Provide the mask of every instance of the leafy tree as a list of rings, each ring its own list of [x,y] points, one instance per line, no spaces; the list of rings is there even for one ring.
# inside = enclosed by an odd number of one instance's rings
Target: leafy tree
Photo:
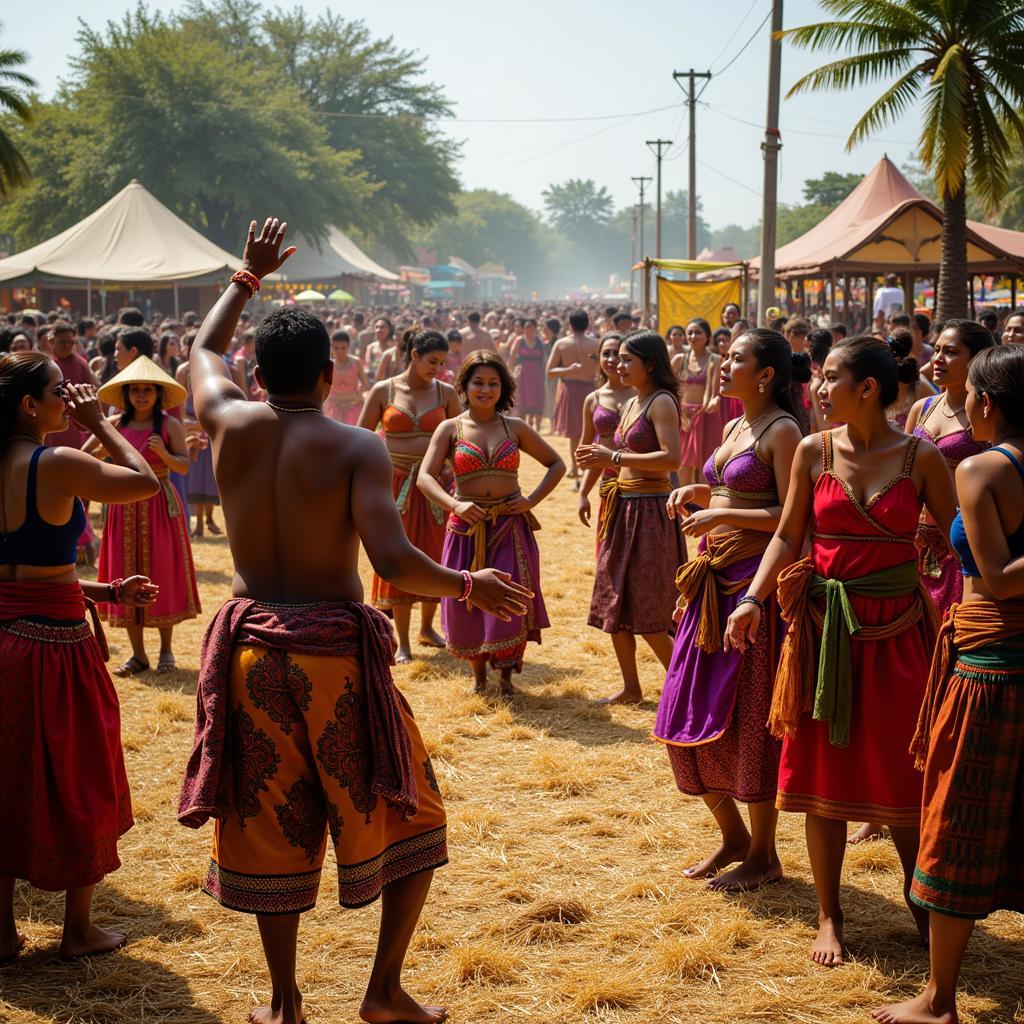
[[[16,195],[3,220],[17,231],[22,246],[62,228],[101,203],[136,177],[159,199],[226,249],[238,249],[254,212],[272,210],[309,240],[324,237],[330,224],[361,224],[363,202],[375,189],[355,167],[359,154],[336,151],[329,143],[326,130],[274,64],[258,65],[226,50],[192,24],[169,21],[140,7],[101,32],[83,27],[79,34],[80,54],[72,63],[74,75],[54,104],[40,104],[40,118],[23,133],[35,167],[51,161],[62,167]],[[68,132],[54,133],[52,126],[63,121]],[[63,107],[73,116],[66,120],[54,107]]]
[[[688,189],[668,191],[663,198],[662,211],[662,245],[663,255],[667,258],[688,258],[689,220],[689,206]],[[697,196],[697,251],[695,256],[704,248],[711,245],[711,230],[702,215],[702,200]],[[653,245],[647,246],[653,253]],[[654,238],[653,229],[650,238]]]
[[[579,238],[592,237],[611,220],[613,212],[613,199],[604,186],[599,188],[592,179],[571,179],[562,184],[551,184],[542,194],[550,223],[571,237]]]
[[[451,115],[452,107],[438,86],[424,81],[425,60],[411,51],[398,48],[392,38],[375,39],[363,21],[349,21],[328,11],[314,19],[301,8],[264,10],[232,0],[219,0],[206,4],[198,0],[188,10],[187,21],[198,26],[203,33],[220,40],[225,50],[255,63],[276,65],[325,127],[329,143],[336,151],[358,153],[352,167],[377,186],[364,201],[360,216],[377,241],[398,253],[407,252],[409,235],[441,216],[454,215],[459,184],[452,167],[459,147],[433,127],[430,120]]]
[[[864,174],[827,171],[821,178],[805,180],[803,191],[805,200],[809,203],[835,207],[852,192],[863,179]]]
[[[732,247],[741,258],[752,258],[758,254],[760,245],[760,225],[756,224],[749,227],[744,227],[734,224],[729,224],[722,228],[713,230],[711,236],[711,248],[718,248]]]
[[[943,233],[936,315],[939,320],[965,316],[968,308],[966,223],[968,185],[989,209],[994,211],[1008,190],[1010,153],[1024,141],[1024,122],[1018,112],[1024,105],[1024,5],[1008,0],[821,0],[822,7],[840,19],[787,30],[782,34],[798,46],[816,50],[852,50],[851,54],[833,61],[802,77],[789,92],[847,89],[853,85],[885,80],[886,89],[853,126],[847,145],[849,149],[901,115],[922,97],[924,110],[920,141],[921,160],[934,178],[943,209]]]
[[[31,105],[21,91],[33,88],[36,83],[32,78],[17,69],[26,63],[27,57],[23,52],[14,50],[0,50],[0,111],[18,121],[27,122],[31,116]],[[11,134],[0,123],[0,198],[8,198],[15,187],[26,184],[30,176],[29,166]]]
[[[546,251],[543,238],[545,229],[535,214],[505,194],[483,189],[460,193],[455,200],[456,212],[454,216],[440,218],[422,237],[422,244],[437,250],[441,260],[456,255],[476,265],[488,262],[501,263],[516,274],[522,287],[528,290],[541,290],[547,282]]]

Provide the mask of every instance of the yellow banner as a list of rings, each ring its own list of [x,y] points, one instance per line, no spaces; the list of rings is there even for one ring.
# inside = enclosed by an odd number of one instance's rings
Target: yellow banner
[[[684,326],[695,317],[703,317],[714,327],[720,324],[722,308],[730,302],[740,305],[741,293],[741,282],[739,278],[713,282],[691,281],[672,281],[658,277],[657,284],[658,326],[663,337],[672,325]]]

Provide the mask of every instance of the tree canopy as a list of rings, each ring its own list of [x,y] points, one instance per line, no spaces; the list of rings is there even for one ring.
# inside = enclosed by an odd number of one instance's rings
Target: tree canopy
[[[31,105],[23,93],[35,86],[34,80],[19,69],[25,65],[27,58],[23,52],[9,49],[0,50],[0,111],[16,122],[27,122],[31,117]],[[15,187],[26,184],[30,176],[30,168],[11,133],[0,122],[0,198],[8,198]]]
[[[422,60],[386,40],[374,40],[364,25],[327,15],[313,21],[302,11],[243,9],[228,0],[215,6],[192,5],[182,14],[164,16],[141,7],[100,29],[82,26],[70,76],[52,102],[32,101],[30,123],[2,123],[34,172],[33,180],[15,193],[0,213],[0,225],[16,234],[19,248],[35,243],[91,211],[136,177],[166,205],[227,249],[239,247],[254,209],[275,210],[309,240],[322,238],[333,224],[404,253],[411,228],[453,211],[458,185],[451,167],[453,150],[424,120],[447,112],[446,100],[436,87],[422,82]]]

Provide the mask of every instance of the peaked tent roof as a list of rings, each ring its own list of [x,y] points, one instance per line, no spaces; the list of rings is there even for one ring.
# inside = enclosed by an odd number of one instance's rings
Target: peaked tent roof
[[[941,251],[942,211],[911,184],[887,157],[883,157],[838,207],[805,234],[776,250],[776,273],[782,276],[813,276],[833,272],[874,272],[881,271],[933,273],[938,269]],[[1024,234],[968,221],[968,267],[972,272],[1015,273],[1024,270]],[[751,260],[751,267],[759,267],[760,259]]]
[[[139,284],[191,279],[221,273],[237,265],[239,259],[211,242],[168,209],[135,179],[83,220],[48,240],[0,261],[0,281],[36,276],[72,280]]]
[[[326,243],[320,247],[305,245],[298,241],[298,251],[282,266],[280,273],[283,280],[300,281],[325,281],[334,280],[342,276],[353,275],[387,281],[399,281],[399,276],[378,264],[367,255],[339,228],[332,227]]]

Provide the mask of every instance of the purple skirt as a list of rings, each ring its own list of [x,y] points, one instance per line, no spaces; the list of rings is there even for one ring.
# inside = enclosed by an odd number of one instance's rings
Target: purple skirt
[[[936,607],[940,619],[944,618],[950,607],[963,599],[963,584],[962,567],[959,557],[948,545],[937,527],[929,523],[920,523],[915,538],[918,553],[918,563],[922,583]]]
[[[748,804],[775,798],[781,743],[771,736],[767,727],[775,668],[785,629],[777,617],[772,631],[763,620],[755,643],[743,656],[734,651],[708,653],[695,646],[701,611],[700,595],[686,607],[680,620],[652,735],[666,745],[679,789],[688,794],[723,793]],[[719,573],[727,581],[737,581],[754,575],[761,560],[759,555],[725,566]],[[719,625],[723,633],[727,619],[745,593],[741,590],[733,594],[718,593]]]
[[[541,591],[539,551],[533,533],[522,515],[500,515],[495,523],[486,525],[486,566],[509,574],[514,581],[530,589],[535,595],[525,616],[513,617],[508,623],[449,597],[441,599],[441,619],[448,651],[458,657],[469,660],[482,659],[499,669],[510,668],[521,673],[525,648],[528,641],[541,642],[541,630],[550,626]],[[473,536],[465,534],[466,524],[456,516],[450,514],[442,552],[442,565],[455,570],[470,569],[474,560],[475,542]]]
[[[187,478],[187,489],[189,501],[194,504],[207,505],[220,505],[219,493],[213,471],[212,449],[208,447],[199,451],[195,460],[191,462]]]
[[[543,413],[545,403],[544,350],[538,345],[533,351],[524,346],[520,347],[517,357],[518,376],[514,408],[517,415]]]
[[[606,538],[599,548],[588,624],[609,633],[624,631],[637,635],[669,632],[672,628],[677,594],[675,579],[678,567],[687,561],[685,538],[675,522],[669,520],[666,508],[667,491],[661,495],[637,495],[621,494]]]

